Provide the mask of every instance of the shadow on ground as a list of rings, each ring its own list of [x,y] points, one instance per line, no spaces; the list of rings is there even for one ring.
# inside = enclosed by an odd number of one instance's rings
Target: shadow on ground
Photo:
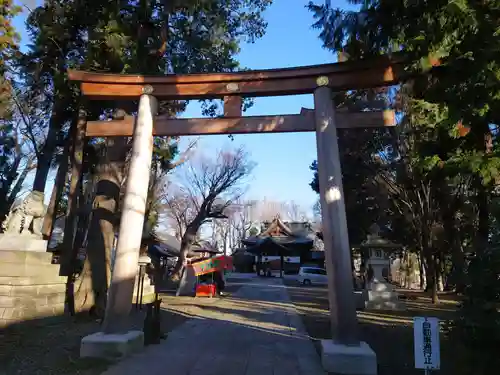
[[[73,317],[66,315],[55,316],[23,321],[0,330],[0,374],[5,375],[18,374],[41,375],[90,375],[99,374],[111,364],[109,361],[79,358],[80,341],[84,336],[100,331],[100,321],[90,318],[88,314],[80,314]],[[192,317],[196,317],[197,305],[202,306],[210,301],[191,298],[175,297],[171,294],[162,294],[161,326],[164,333],[168,333]],[[145,309],[140,310],[133,307],[129,322],[130,329],[142,330],[145,316]],[[237,291],[240,286],[229,286],[226,291],[229,295]]]
[[[411,293],[413,297],[405,302],[407,311],[358,311],[358,320],[360,324],[360,338],[368,343],[377,354],[379,366],[379,375],[422,375],[423,370],[414,369],[413,322],[413,316],[428,316],[437,317],[443,322],[452,319],[456,311],[457,303],[450,296],[442,304],[432,305],[427,297],[422,298],[422,293]],[[298,287],[294,282],[287,282],[289,294],[298,311],[311,338],[315,341],[318,349],[320,339],[327,339],[331,337],[330,330],[329,304],[326,289],[315,287]],[[432,373],[445,375],[459,374],[457,360],[458,346],[441,333],[441,361],[442,369]]]
[[[175,362],[196,374],[204,374],[208,367],[219,366],[209,361],[220,361],[221,368],[225,368],[225,373],[244,374],[247,370],[241,362],[241,350],[246,352],[246,363],[258,362],[255,366],[263,366],[262,358],[270,355],[263,347],[277,345],[281,358],[288,358],[293,355],[291,348],[297,351],[304,346],[300,343],[312,339],[318,348],[319,339],[330,339],[330,323],[327,294],[325,288],[301,287],[294,284],[284,286],[277,284],[268,286],[268,293],[272,293],[272,287],[277,291],[287,288],[291,301],[268,298],[263,300],[256,291],[251,298],[240,298],[237,292],[241,285],[228,285],[228,296],[219,299],[182,297],[162,294],[162,331],[171,333],[173,340],[192,340],[206,349],[207,357],[202,356],[194,364],[192,356],[181,352],[182,345],[173,345],[172,340],[156,345],[137,355],[149,361],[155,357],[160,364],[168,360]],[[99,374],[111,364],[105,361],[79,360],[79,345],[82,337],[99,330],[100,323],[85,316],[70,317],[60,316],[16,324],[0,332],[0,367],[4,374],[56,375],[65,374],[90,375]],[[430,304],[418,294],[406,301],[407,310],[398,312],[359,311],[360,335],[377,353],[379,366],[379,375],[418,375],[423,371],[414,369],[412,320],[414,316],[434,316],[443,320],[452,319],[456,306],[452,299],[436,306]],[[442,334],[442,370],[435,373],[446,375],[459,374],[457,367],[457,346]],[[144,312],[133,310],[131,317],[131,328],[142,329]],[[301,317],[307,332],[295,332],[292,323],[295,307]],[[296,374],[290,364],[281,359],[277,372],[288,375]],[[222,339],[224,352],[213,345],[212,337],[223,331],[228,333]],[[152,374],[163,374],[164,368],[152,369]],[[261,340],[267,344],[255,347],[255,340]],[[174,330],[182,324],[188,321],[186,329]],[[121,374],[121,367],[110,374]],[[258,367],[250,373],[262,373]],[[170,375],[188,373],[181,370]],[[200,325],[195,323],[202,320],[207,324]],[[243,332],[253,332],[245,338]],[[276,362],[274,358],[268,358],[269,363]],[[209,334],[199,328],[210,330]],[[245,279],[245,284],[253,282]]]
[[[73,317],[67,316],[60,316],[37,319],[14,324],[0,331],[0,373],[8,375],[15,374],[44,375],[56,375],[65,374],[90,375],[99,374],[109,366],[111,362],[102,360],[90,359],[79,359],[80,342],[82,337],[100,331],[100,321],[91,318],[86,314],[81,314]],[[165,310],[162,313],[162,330],[167,332],[185,321],[188,317]],[[133,310],[130,319],[130,329],[143,330],[144,311]]]
[[[245,375],[260,375],[264,374],[287,375],[323,374],[318,354],[305,331],[298,324],[299,320],[284,288],[278,288],[255,280],[253,285],[245,285],[237,294],[219,299],[179,297],[163,308],[170,310],[179,310],[177,304],[188,310],[189,320],[181,327],[171,332],[168,339],[158,346],[152,346],[146,350],[110,368],[104,375],[128,375],[140,373],[146,364],[150,375],[164,374],[168,368],[168,375],[222,375],[226,374]]]

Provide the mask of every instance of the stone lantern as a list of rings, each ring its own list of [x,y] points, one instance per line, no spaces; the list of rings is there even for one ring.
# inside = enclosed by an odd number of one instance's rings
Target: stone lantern
[[[403,309],[403,305],[393,287],[389,281],[391,267],[390,255],[396,250],[401,248],[401,246],[379,236],[380,229],[377,224],[373,224],[370,228],[370,233],[360,247],[364,250],[368,252],[367,271],[367,278],[365,286],[366,290],[366,296],[365,307],[369,309],[388,310],[399,310]]]

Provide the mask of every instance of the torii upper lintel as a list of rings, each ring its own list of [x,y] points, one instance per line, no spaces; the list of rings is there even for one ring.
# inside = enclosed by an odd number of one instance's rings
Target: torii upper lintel
[[[401,57],[380,56],[375,58],[329,64],[300,67],[267,70],[226,73],[213,73],[159,76],[151,76],[120,74],[104,74],[92,72],[69,70],[68,74],[71,81],[80,82],[83,95],[93,99],[136,99],[142,95],[147,86],[147,94],[152,94],[158,99],[214,99],[229,96],[256,97],[290,95],[313,93],[317,86],[317,77],[328,77],[328,86],[334,90],[341,91],[391,85],[396,83],[402,79],[404,72]]]

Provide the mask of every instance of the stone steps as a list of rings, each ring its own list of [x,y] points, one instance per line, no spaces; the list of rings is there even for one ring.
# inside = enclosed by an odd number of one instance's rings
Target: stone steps
[[[46,264],[50,264],[52,259],[52,253],[48,252],[41,252],[19,251],[0,251],[0,263],[18,263],[39,264],[41,263]]]
[[[46,276],[48,275],[52,277],[59,276],[59,265],[53,264],[45,264],[41,262],[38,264],[22,263],[0,263],[0,276],[5,277],[20,277],[24,276],[28,277],[41,275]]]

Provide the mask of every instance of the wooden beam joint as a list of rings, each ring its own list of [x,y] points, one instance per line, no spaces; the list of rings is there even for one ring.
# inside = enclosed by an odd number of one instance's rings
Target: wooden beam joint
[[[224,117],[241,117],[242,115],[242,98],[239,96],[225,96],[223,100],[224,102]]]

